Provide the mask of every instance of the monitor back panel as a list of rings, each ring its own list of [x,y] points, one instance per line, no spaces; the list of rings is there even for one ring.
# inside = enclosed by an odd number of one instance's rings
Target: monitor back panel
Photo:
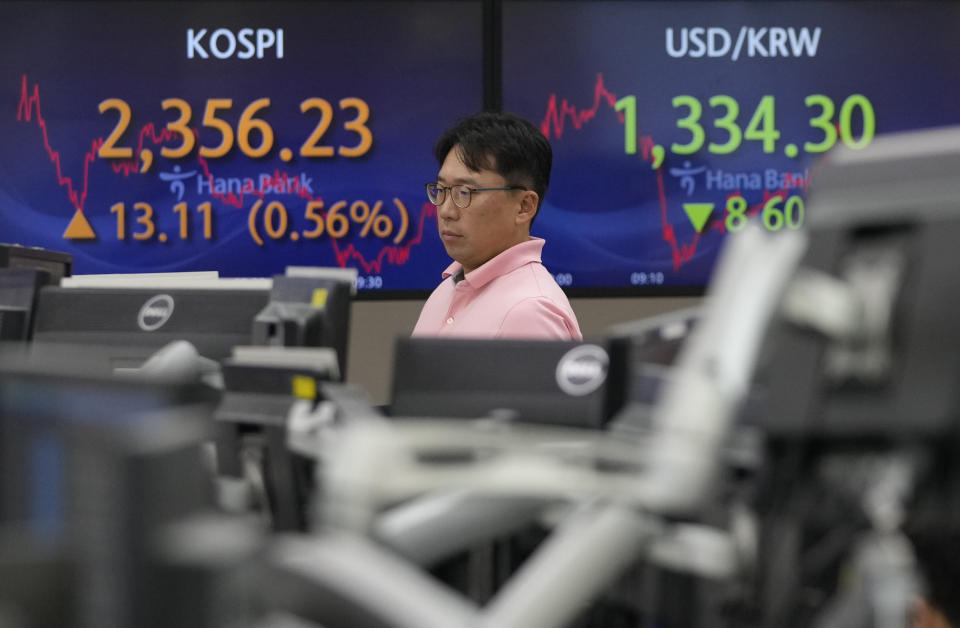
[[[265,290],[233,289],[202,290],[196,289],[69,288],[49,287],[41,291],[37,307],[34,344],[58,343],[159,348],[175,340],[188,340],[206,357],[219,360],[229,356],[233,346],[251,344],[253,320],[269,301],[269,292]]]

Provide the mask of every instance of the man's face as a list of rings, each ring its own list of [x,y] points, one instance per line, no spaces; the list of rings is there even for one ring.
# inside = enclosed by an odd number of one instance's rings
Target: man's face
[[[513,245],[527,240],[529,236],[528,226],[529,218],[524,217],[525,197],[532,192],[496,190],[473,193],[470,205],[463,209],[454,204],[450,190],[445,194],[444,201],[437,209],[439,232],[447,253],[464,267],[464,272],[470,272]],[[508,185],[507,181],[494,171],[484,169],[478,172],[468,169],[459,158],[456,145],[447,155],[438,175],[438,183],[444,187],[462,184],[474,188],[499,187]]]

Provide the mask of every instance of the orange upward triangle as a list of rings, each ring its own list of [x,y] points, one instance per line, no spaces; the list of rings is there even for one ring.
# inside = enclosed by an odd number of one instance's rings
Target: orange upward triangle
[[[76,211],[72,219],[63,235],[63,239],[74,239],[78,240],[91,239],[95,239],[96,235],[90,224],[81,211]]]

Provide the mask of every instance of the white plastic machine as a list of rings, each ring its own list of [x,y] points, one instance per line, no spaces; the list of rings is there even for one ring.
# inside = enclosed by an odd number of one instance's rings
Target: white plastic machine
[[[867,151],[837,151],[822,166],[808,205],[808,231],[769,234],[754,226],[729,239],[696,327],[681,350],[652,416],[650,437],[632,441],[603,432],[571,433],[548,427],[477,423],[422,422],[390,423],[374,416],[355,416],[340,434],[316,443],[325,460],[324,527],[318,541],[290,537],[278,543],[274,557],[337,602],[336,617],[363,616],[385,626],[563,626],[638,559],[709,577],[738,578],[755,585],[744,597],[744,626],[904,626],[909,601],[921,591],[909,543],[899,530],[908,516],[910,494],[924,492],[924,470],[943,462],[931,453],[930,437],[954,433],[958,411],[953,390],[958,373],[956,322],[960,291],[949,257],[960,234],[960,129],[878,137]],[[782,490],[810,490],[803,482],[839,477],[830,491],[863,493],[844,509],[820,512],[864,520],[838,554],[859,574],[854,587],[828,589],[816,608],[798,606],[802,577],[777,568],[776,560],[798,561],[794,545],[768,546],[783,530],[776,520],[791,517],[800,529],[808,513],[767,511],[772,501],[762,499],[726,530],[676,520],[692,516],[713,497],[724,445],[737,420],[757,425],[776,448],[814,440],[828,445],[796,470],[810,472]],[[546,505],[561,513],[553,534],[487,604],[480,606],[448,591],[388,547],[419,561],[484,536],[501,532]],[[860,456],[831,455],[831,442],[843,447],[854,441],[873,458],[872,466]],[[743,417],[743,400],[758,388],[766,400]],[[774,460],[760,472],[775,475],[782,461]],[[468,517],[472,506],[482,506],[483,518]],[[759,477],[761,495],[771,478]]]

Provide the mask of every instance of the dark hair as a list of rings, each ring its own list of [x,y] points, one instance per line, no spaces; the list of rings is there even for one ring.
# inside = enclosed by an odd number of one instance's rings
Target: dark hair
[[[539,195],[538,210],[544,199],[549,182],[552,159],[552,149],[544,134],[530,122],[513,114],[497,112],[482,112],[463,119],[443,134],[435,144],[434,153],[438,165],[442,165],[451,149],[458,146],[458,155],[466,167],[474,171],[485,169],[496,172],[505,178],[510,185],[524,185],[534,190]]]

